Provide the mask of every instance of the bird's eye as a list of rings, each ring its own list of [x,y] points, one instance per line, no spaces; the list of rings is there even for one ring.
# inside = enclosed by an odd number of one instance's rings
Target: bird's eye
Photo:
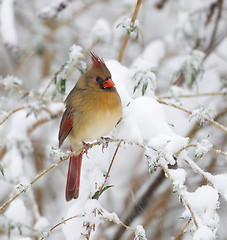
[[[101,77],[97,76],[96,79],[96,80],[98,83],[101,79]]]

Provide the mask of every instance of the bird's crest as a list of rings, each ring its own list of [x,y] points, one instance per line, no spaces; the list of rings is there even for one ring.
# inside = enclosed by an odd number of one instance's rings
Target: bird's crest
[[[107,68],[106,67],[104,60],[96,55],[92,52],[90,52],[91,60],[92,58],[92,63],[93,67],[100,69],[104,68],[103,67]]]

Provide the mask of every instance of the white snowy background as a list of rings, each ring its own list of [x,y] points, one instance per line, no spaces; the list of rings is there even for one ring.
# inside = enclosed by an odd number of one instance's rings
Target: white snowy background
[[[227,0],[144,0],[140,6],[135,23],[131,23],[133,12],[141,1],[131,0],[57,0],[48,1],[39,0],[0,0],[0,206],[0,240],[67,239],[118,240],[123,239],[150,240],[169,239],[200,240],[227,239],[227,96]],[[80,76],[91,64],[88,52],[92,51],[105,60],[122,100],[123,108],[122,120],[109,136],[108,144],[102,139],[94,142],[93,146],[83,158],[80,192],[79,199],[65,202],[65,185],[67,174],[67,160],[70,148],[68,141],[58,150],[58,133],[60,120],[64,109],[63,101]],[[92,198],[101,189],[116,148],[121,142],[105,185],[109,188],[100,195],[98,200]],[[120,50],[126,34],[130,34],[122,59],[119,59]]]

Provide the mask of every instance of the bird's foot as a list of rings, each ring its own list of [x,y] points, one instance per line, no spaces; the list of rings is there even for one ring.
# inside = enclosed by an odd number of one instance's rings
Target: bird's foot
[[[83,144],[84,152],[88,158],[88,151],[92,146],[92,144],[88,143],[82,142]]]
[[[101,140],[102,148],[102,152],[104,152],[104,149],[107,148],[108,148],[109,144],[110,141],[111,143],[111,138],[107,137],[102,137],[100,138]]]

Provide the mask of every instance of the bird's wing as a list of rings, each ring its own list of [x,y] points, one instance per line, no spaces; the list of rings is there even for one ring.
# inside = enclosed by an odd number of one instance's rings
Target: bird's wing
[[[67,107],[62,117],[61,123],[60,124],[60,128],[58,137],[59,141],[59,147],[60,147],[65,139],[68,135],[72,129],[73,125],[73,109],[71,107]]]

